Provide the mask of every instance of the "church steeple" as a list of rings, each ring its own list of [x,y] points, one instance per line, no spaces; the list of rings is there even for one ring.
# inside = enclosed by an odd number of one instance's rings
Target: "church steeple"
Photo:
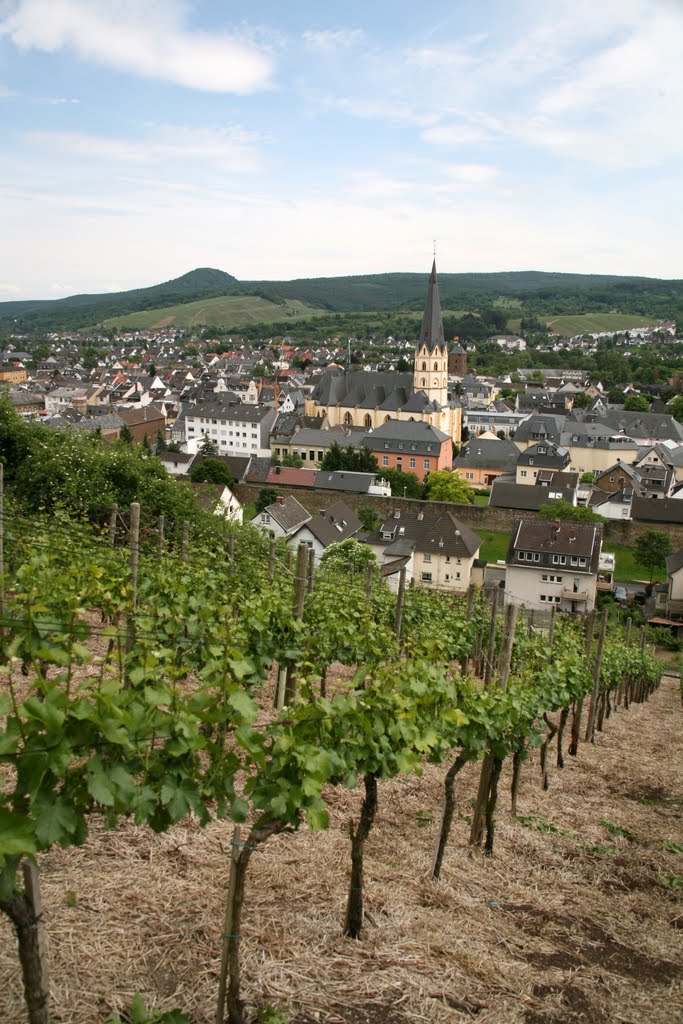
[[[430,354],[437,347],[444,348],[445,342],[438,283],[437,279],[435,259],[434,259],[429,279],[427,295],[424,314],[421,329],[419,347],[426,345]]]
[[[424,392],[430,400],[436,402],[443,408],[448,404],[448,354],[445,340],[436,267],[434,259],[428,283],[428,288],[422,324],[415,352],[414,388]]]

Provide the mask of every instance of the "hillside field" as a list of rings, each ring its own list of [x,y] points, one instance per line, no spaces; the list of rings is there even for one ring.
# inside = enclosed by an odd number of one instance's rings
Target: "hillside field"
[[[380,783],[378,818],[366,852],[366,924],[358,942],[341,935],[348,878],[348,819],[357,817],[362,792],[339,789],[333,794],[329,830],[311,835],[306,829],[273,839],[251,859],[242,929],[245,997],[263,1010],[258,1020],[296,1024],[460,1024],[675,1024],[683,1010],[680,899],[683,880],[683,745],[678,679],[667,677],[647,703],[612,713],[603,731],[559,772],[553,760],[548,793],[540,785],[537,751],[523,768],[518,817],[509,814],[509,765],[501,778],[495,853],[490,859],[467,849],[469,819],[480,767],[471,763],[458,777],[456,817],[440,883],[426,878],[440,816],[445,766],[426,765],[423,774]],[[205,829],[189,818],[162,835],[126,822],[111,833],[97,821],[85,846],[40,856],[55,1023],[103,1024],[111,1010],[124,1010],[138,991],[156,1008],[182,1007],[193,1024],[213,1022],[230,849],[231,824],[214,822]],[[6,1024],[25,1024],[19,967],[11,929],[4,915],[0,921],[0,1019]]]
[[[298,300],[287,300],[282,306],[257,296],[229,295],[209,298],[182,304],[121,315],[105,320],[97,326],[108,328],[154,329],[173,325],[180,327],[208,326],[237,327],[256,322],[270,322],[288,319],[296,320],[313,316],[324,317],[326,312],[306,305]]]
[[[657,319],[637,314],[614,313],[591,313],[575,315],[565,315],[546,320],[552,331],[566,337],[603,332],[624,330],[641,326],[653,326],[659,323]]]

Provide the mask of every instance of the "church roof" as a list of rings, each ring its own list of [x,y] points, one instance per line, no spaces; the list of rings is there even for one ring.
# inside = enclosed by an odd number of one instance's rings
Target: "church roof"
[[[431,353],[437,347],[443,347],[445,343],[438,283],[437,278],[435,260],[434,260],[428,283],[427,295],[420,335],[420,348],[424,343]]]

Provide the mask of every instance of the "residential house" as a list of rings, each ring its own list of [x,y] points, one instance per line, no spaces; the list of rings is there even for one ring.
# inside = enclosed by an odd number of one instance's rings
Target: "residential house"
[[[546,442],[533,445],[518,453],[516,464],[516,484],[532,485],[538,483],[539,473],[544,473],[548,471],[556,473],[566,471],[571,461],[569,452],[564,448],[551,442]]]
[[[216,515],[221,516],[229,521],[242,524],[243,520],[243,509],[241,504],[227,485],[223,484],[199,483],[191,485],[195,491],[199,507]]]
[[[116,412],[128,427],[134,441],[143,442],[146,436],[151,445],[155,442],[158,433],[165,434],[166,420],[164,413],[154,404],[148,404],[143,407],[117,408]]]
[[[679,616],[683,613],[683,547],[666,558],[666,566],[668,585],[666,596],[666,614],[670,616],[674,615]]]
[[[206,438],[215,444],[219,454],[270,456],[270,433],[277,414],[274,408],[244,403],[225,403],[221,401],[199,403],[184,408],[185,439],[188,450],[197,450]]]
[[[343,501],[338,501],[325,511],[320,512],[305,523],[290,537],[290,544],[295,546],[302,542],[314,551],[315,562],[319,562],[325,550],[331,545],[351,538],[362,529],[362,524],[355,512]]]
[[[369,448],[377,458],[380,470],[394,469],[415,474],[421,482],[430,471],[452,468],[453,460],[452,440],[449,435],[426,422],[416,421],[402,421],[390,419],[375,430],[365,435],[360,446]]]
[[[579,479],[576,473],[555,472],[548,470],[541,470],[538,475],[535,483],[516,483],[512,475],[499,477],[494,481],[489,498],[489,506],[494,507],[509,508],[521,511],[537,511],[544,505],[554,500],[561,500],[573,505],[577,505],[577,492]]]
[[[508,601],[532,609],[556,608],[571,613],[589,613],[595,606],[602,540],[602,529],[600,525],[537,519],[519,519],[514,522],[506,560],[505,588]]]
[[[277,539],[282,538],[290,538],[306,523],[312,518],[310,514],[296,498],[290,495],[286,497],[278,496],[277,501],[266,507],[252,520],[253,524]]]
[[[327,429],[319,427],[301,426],[288,438],[279,434],[272,448],[273,455],[280,459],[289,454],[300,458],[307,468],[319,468],[328,450],[335,444],[344,447],[361,448],[366,432],[361,428],[332,427]]]
[[[318,470],[314,485],[316,490],[346,491],[350,493],[384,496],[391,497],[391,485],[378,474],[344,471],[326,471]]]
[[[450,512],[408,511],[396,509],[386,517],[379,528],[367,537],[367,542],[377,554],[383,573],[392,589],[396,588],[399,570],[405,566],[407,583],[413,580],[423,586],[460,593],[466,591],[472,582],[483,583],[483,564],[479,562],[478,556],[481,540],[477,534]]]
[[[480,488],[490,487],[498,476],[510,473],[520,455],[518,447],[511,440],[475,438],[465,444],[453,461],[453,471],[472,486]]]

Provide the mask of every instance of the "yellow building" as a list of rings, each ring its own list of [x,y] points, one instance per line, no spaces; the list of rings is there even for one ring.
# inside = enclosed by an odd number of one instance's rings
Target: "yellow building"
[[[11,366],[0,366],[0,381],[11,383],[22,383],[26,381],[28,377],[26,369],[23,367]]]
[[[448,395],[448,352],[444,334],[435,262],[430,275],[424,315],[415,353],[415,368],[413,373],[327,370],[305,403],[305,415],[326,417],[330,427],[338,426],[355,427],[372,430],[391,420],[426,422],[449,435],[454,444],[461,444],[462,410],[458,399]]]

